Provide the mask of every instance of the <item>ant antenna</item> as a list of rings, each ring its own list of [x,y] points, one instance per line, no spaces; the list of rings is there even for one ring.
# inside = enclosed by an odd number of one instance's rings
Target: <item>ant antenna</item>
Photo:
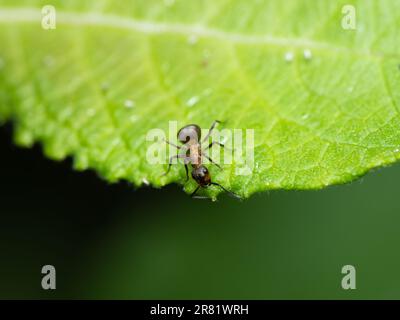
[[[232,197],[239,200],[242,200],[242,198],[238,195],[228,190],[221,185],[217,183],[213,182],[211,182],[211,185],[214,185],[220,187],[222,190],[226,192]]]

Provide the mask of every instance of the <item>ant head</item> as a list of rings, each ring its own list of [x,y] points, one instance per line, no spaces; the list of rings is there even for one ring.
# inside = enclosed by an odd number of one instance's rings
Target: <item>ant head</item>
[[[198,142],[201,138],[201,130],[199,126],[195,124],[190,124],[180,129],[177,135],[178,140],[183,144],[185,144],[189,142],[189,141],[194,142]]]
[[[208,170],[205,166],[201,165],[193,170],[192,172],[192,176],[195,181],[200,185],[202,186],[206,186],[211,184],[211,178],[210,174]]]

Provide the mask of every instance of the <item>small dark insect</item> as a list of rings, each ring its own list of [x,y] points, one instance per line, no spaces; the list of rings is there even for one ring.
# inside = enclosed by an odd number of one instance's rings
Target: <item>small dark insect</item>
[[[217,144],[222,147],[225,146],[221,143],[216,141],[212,142],[202,150],[202,143],[207,142],[217,124],[222,123],[215,119],[207,135],[201,141],[201,128],[195,124],[191,124],[184,127],[179,130],[177,136],[179,142],[183,144],[182,146],[178,146],[168,141],[165,142],[185,152],[184,154],[178,154],[170,157],[167,171],[164,175],[169,174],[173,159],[184,159],[184,163],[187,181],[189,180],[188,167],[189,163],[191,165],[192,169],[191,175],[198,185],[191,195],[194,198],[208,198],[204,197],[196,196],[197,191],[202,187],[205,188],[214,185],[219,187],[230,195],[235,198],[241,199],[238,195],[226,189],[221,185],[211,180],[211,176],[207,168],[203,163],[203,157],[208,159],[213,164],[222,170],[223,169],[202,151],[209,149],[214,145]]]

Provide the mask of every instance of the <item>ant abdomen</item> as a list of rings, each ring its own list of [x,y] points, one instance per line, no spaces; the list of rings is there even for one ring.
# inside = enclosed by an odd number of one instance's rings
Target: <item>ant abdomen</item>
[[[205,166],[201,165],[196,168],[193,169],[191,174],[192,174],[193,179],[201,186],[209,186],[211,183],[211,178],[210,174],[208,170]]]
[[[178,141],[183,144],[185,144],[189,142],[196,143],[201,139],[201,129],[198,125],[194,124],[190,124],[180,129],[177,135]]]

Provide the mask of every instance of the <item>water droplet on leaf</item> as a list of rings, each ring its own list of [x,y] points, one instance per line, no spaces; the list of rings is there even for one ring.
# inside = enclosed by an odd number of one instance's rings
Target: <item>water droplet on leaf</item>
[[[285,57],[284,57],[287,62],[292,62],[294,58],[294,56],[293,52],[286,52],[285,55]]]
[[[187,106],[190,107],[191,107],[198,103],[199,99],[199,97],[198,96],[194,96],[190,98],[186,103]]]
[[[312,53],[309,49],[305,49],[307,50],[304,50],[303,54],[305,59],[308,60],[310,60],[312,57]]]
[[[198,38],[197,35],[191,35],[187,38],[189,39],[187,40],[190,45],[193,45],[197,43],[198,42]]]
[[[127,99],[126,101],[125,99],[124,106],[127,108],[133,108],[135,105],[134,101]]]

